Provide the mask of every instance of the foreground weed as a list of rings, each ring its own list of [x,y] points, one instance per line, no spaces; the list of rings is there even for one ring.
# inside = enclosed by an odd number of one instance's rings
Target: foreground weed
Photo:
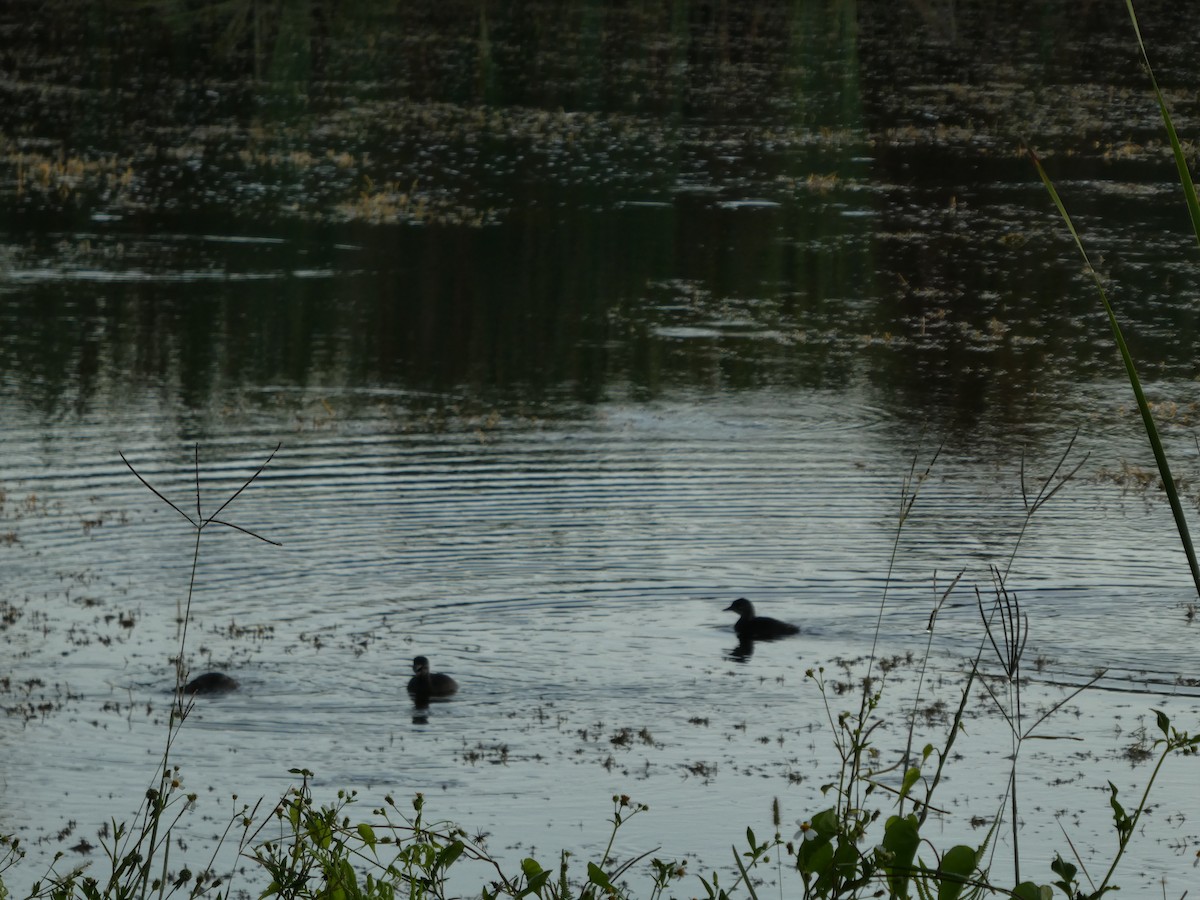
[[[1062,200],[1036,154],[1030,151],[1030,155],[1041,179],[1066,225],[1083,260],[1085,269],[1095,285],[1124,365],[1159,472],[1194,581],[1198,593],[1200,593],[1200,568],[1175,481],[1148,401],[1145,395],[1135,364],[1100,276],[1093,266],[1073,222]]]
[[[176,658],[174,695],[157,772],[133,818],[133,825],[111,821],[111,838],[102,838],[101,845],[112,871],[104,882],[86,875],[82,867],[60,874],[55,867],[63,854],[56,856],[43,882],[35,883],[29,897],[47,897],[53,900],[146,900],[153,895],[162,900],[183,890],[190,899],[210,893],[221,896],[222,880],[211,868],[222,843],[239,822],[243,830],[243,846],[253,813],[245,806],[230,820],[205,869],[194,872],[186,866],[173,873],[171,869],[172,834],[183,815],[193,808],[198,795],[184,791],[182,773],[172,762],[172,751],[180,730],[195,702],[183,693],[188,674],[185,651],[203,531],[213,526],[229,527],[274,546],[278,543],[218,517],[256,480],[278,451],[278,445],[251,476],[211,514],[203,515],[200,485],[199,448],[195,449],[195,516],[189,515],[145,479],[122,453],[120,458],[140,482],[188,521],[194,530],[195,540],[186,598],[179,611],[180,637]]]
[[[1053,704],[1029,727],[1025,728],[1021,700],[1022,679],[1021,666],[1029,631],[1029,616],[1022,611],[1017,594],[1008,589],[999,570],[993,569],[994,596],[990,613],[986,611],[982,595],[976,588],[977,603],[987,639],[994,651],[1002,674],[999,678],[1001,690],[997,691],[987,677],[980,681],[995,707],[1009,726],[1012,747],[1006,797],[1001,799],[1001,808],[994,821],[993,829],[1003,821],[1003,807],[1006,802],[1011,806],[1011,836],[1014,858],[1014,882],[1020,884],[1019,809],[1017,785],[1019,756],[1024,742],[1033,737],[1037,728],[1070,701],[1101,679],[1107,672],[1102,669],[1086,682]],[[1072,736],[1040,736],[1044,740],[1083,740]]]
[[[939,445],[923,470],[918,470],[919,451],[913,455],[908,475],[902,481],[892,546],[879,607],[869,659],[867,678],[870,678],[878,646],[878,642],[882,629],[882,620],[899,551],[901,535],[919,496],[921,488],[928,479],[945,443]]]
[[[1147,806],[1151,792],[1165,762],[1172,754],[1195,755],[1200,751],[1200,736],[1178,731],[1172,726],[1168,717],[1160,710],[1154,710],[1157,724],[1162,736],[1154,741],[1153,747],[1159,751],[1158,759],[1132,815],[1128,815],[1117,799],[1118,788],[1109,781],[1110,802],[1113,812],[1113,822],[1118,840],[1118,850],[1099,887],[1089,894],[1083,895],[1084,900],[1091,900],[1118,888],[1109,884],[1136,830],[1138,822]]]
[[[1059,492],[1079,471],[1086,462],[1090,454],[1086,454],[1068,473],[1062,474],[1078,436],[1077,428],[1051,473],[1043,480],[1037,492],[1031,499],[1027,485],[1025,452],[1022,448],[1020,471],[1020,484],[1023,504],[1025,512],[1020,531],[1015,541],[1002,577],[1008,577],[1022,541],[1035,514]]]
[[[993,599],[987,604],[977,587],[976,600],[984,631],[963,688],[960,703],[941,750],[927,744],[914,760],[913,735],[924,669],[908,724],[910,730],[897,786],[886,778],[895,767],[879,766],[882,752],[874,746],[874,734],[885,719],[879,712],[885,677],[872,678],[870,666],[862,684],[859,711],[835,713],[822,668],[806,673],[821,693],[840,766],[837,780],[822,787],[834,804],[803,823],[795,838],[795,866],[802,879],[805,898],[836,898],[886,895],[893,898],[936,897],[940,900],[1000,895],[1046,900],[1057,886],[1074,900],[1101,895],[1084,893],[1075,880],[1079,870],[1059,857],[1051,867],[1059,881],[1044,885],[1022,879],[1019,834],[1018,764],[1023,743],[1034,737],[1053,741],[1062,737],[1034,734],[1048,718],[1105,674],[1101,672],[1048,708],[1032,724],[1026,723],[1022,702],[1022,663],[1031,623],[1017,596],[1005,583],[1018,549],[1035,515],[1077,474],[1083,462],[1067,467],[1075,441],[1073,436],[1053,469],[1034,492],[1027,487],[1025,458],[1021,462],[1021,494],[1026,515],[1004,570],[992,567]],[[957,845],[941,853],[921,832],[929,813],[936,810],[932,800],[963,724],[969,697],[978,682],[1009,727],[1013,744],[1004,796],[985,838],[977,846]],[[987,853],[1007,814],[1010,818],[1014,862],[1012,888],[1005,888],[990,870]],[[1120,848],[1099,891],[1116,889],[1108,883],[1146,802],[1148,791],[1132,814],[1126,814],[1116,801],[1116,787],[1111,788]],[[1195,744],[1189,736],[1172,732],[1164,738],[1162,762],[1171,752],[1194,752]],[[907,522],[917,495],[906,486],[921,483],[928,477],[929,467],[920,479],[907,479],[898,529]],[[960,581],[962,572],[938,596],[929,619],[930,645],[938,613]],[[990,674],[983,653],[988,646],[994,652],[999,674]],[[757,863],[757,846],[750,834],[748,860]],[[895,811],[887,816],[884,795],[895,797]],[[921,771],[933,757],[937,763],[931,777]],[[745,883],[750,884],[745,868],[738,862]],[[922,847],[932,860],[917,856]],[[705,883],[711,899],[719,896]],[[903,811],[910,801],[914,812]]]
[[[454,895],[449,885],[454,867],[465,862],[481,864],[492,873],[480,893],[483,900],[521,900],[532,897],[542,900],[596,900],[601,897],[622,900],[629,897],[620,880],[632,866],[645,859],[653,850],[617,866],[610,857],[614,839],[625,822],[649,808],[624,795],[614,796],[609,841],[600,861],[587,863],[585,880],[578,884],[571,879],[567,853],[561,854],[557,867],[548,869],[531,857],[521,860],[518,874],[510,874],[460,828],[448,823],[425,823],[425,799],[420,793],[413,798],[411,815],[402,812],[390,795],[383,806],[373,810],[373,821],[354,822],[349,811],[358,799],[354,792],[339,791],[335,803],[317,807],[311,794],[312,771],[296,769],[302,783],[288,792],[272,813],[278,835],[255,845],[250,855],[272,879],[259,900],[275,897],[285,900],[328,900],[332,898],[447,900]],[[654,883],[649,900],[659,900],[668,883],[684,876],[683,864],[652,860]]]
[[[1104,286],[1102,278],[1092,264],[1081,238],[1059,194],[1035,153],[1030,149],[1029,154],[1040,178],[1073,240],[1099,296],[1130,383],[1155,460],[1197,591],[1200,594],[1200,568],[1180,498],[1149,402],[1146,397],[1133,359]],[[1200,244],[1200,204],[1184,151],[1164,97],[1155,77],[1141,34],[1132,0],[1125,0],[1140,52],[1168,135],[1194,233]]]
[[[1040,178],[1073,240],[1099,296],[1134,395],[1185,554],[1196,589],[1200,594],[1200,568],[1176,484],[1149,404],[1146,398],[1137,370],[1101,277],[1092,264],[1079,234],[1060,196],[1037,156],[1029,152]],[[1162,735],[1153,745],[1160,750],[1158,761],[1132,815],[1127,813],[1117,798],[1118,789],[1110,782],[1110,800],[1118,842],[1118,850],[1099,885],[1088,878],[1090,892],[1083,891],[1076,877],[1080,869],[1087,870],[1076,853],[1079,868],[1057,857],[1051,867],[1060,880],[1053,884],[1068,897],[1091,900],[1117,889],[1111,882],[1149,799],[1150,791],[1167,757],[1175,753],[1191,755],[1196,753],[1200,738],[1175,730],[1163,712],[1155,710],[1157,724]],[[1200,245],[1200,204],[1184,151],[1163,94],[1156,80],[1142,36],[1132,0],[1125,1],[1138,46],[1170,143],[1194,234]]]

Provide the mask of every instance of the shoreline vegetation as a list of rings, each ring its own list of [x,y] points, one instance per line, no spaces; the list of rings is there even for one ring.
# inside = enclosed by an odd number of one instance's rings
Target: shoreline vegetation
[[[1072,437],[1048,477],[1028,486],[1021,460],[1025,520],[1005,568],[993,568],[991,584],[972,589],[983,631],[941,746],[915,746],[912,735],[923,701],[921,692],[939,610],[961,583],[957,576],[942,590],[929,620],[926,656],[917,662],[918,694],[908,711],[884,706],[887,671],[873,652],[857,672],[857,701],[848,709],[821,667],[808,671],[809,684],[821,694],[840,768],[835,780],[823,786],[824,808],[786,829],[777,799],[772,808],[772,833],[764,838],[748,827],[732,853],[737,875],[727,884],[707,867],[683,890],[713,900],[743,896],[757,900],[766,878],[774,876],[783,897],[785,878],[797,878],[804,897],[937,897],[1098,898],[1118,889],[1117,876],[1167,759],[1200,753],[1200,736],[1176,728],[1163,710],[1153,710],[1156,731],[1147,751],[1153,766],[1142,790],[1131,802],[1111,781],[1106,792],[1117,848],[1102,869],[1090,871],[1065,834],[1066,851],[1036,873],[1020,843],[1019,820],[1030,812],[1021,799],[1022,750],[1069,700],[1088,688],[1086,683],[1047,709],[1030,712],[1023,702],[1026,639],[1032,626],[1008,571],[1038,513],[1078,472]],[[231,502],[253,485],[275,452],[214,513],[202,514],[198,445],[195,464],[196,514],[186,513],[126,463],[138,479],[189,522],[195,533],[191,582],[179,609],[180,632],[174,698],[157,770],[131,823],[114,823],[102,846],[112,872],[100,877],[55,863],[30,891],[29,898],[105,900],[176,896],[227,898],[256,892],[261,898],[441,898],[475,894],[489,900],[637,897],[628,881],[635,869],[648,872],[650,900],[673,895],[674,885],[690,873],[683,862],[657,858],[654,849],[620,862],[612,852],[619,830],[649,807],[621,794],[613,796],[608,844],[598,858],[583,863],[563,854],[547,864],[528,857],[509,870],[457,825],[426,822],[428,801],[417,793],[409,811],[389,795],[366,816],[357,813],[358,794],[340,791],[332,804],[316,803],[307,767],[290,770],[300,781],[271,806],[243,804],[227,823],[206,863],[193,869],[177,860],[172,829],[195,808],[197,794],[186,792],[172,748],[196,701],[185,695],[187,631],[204,531],[224,527],[269,544],[275,542],[222,517]],[[982,842],[940,848],[922,829],[938,803],[969,699],[980,692],[1006,723],[1012,740],[1007,787]],[[1128,374],[1199,592],[1200,576],[1185,519],[1151,413],[1103,283],[1089,264]],[[939,455],[936,449],[924,465],[914,457],[897,509],[892,563],[898,556],[901,534]],[[244,886],[212,863],[227,840],[266,877],[266,886]],[[1162,94],[1154,87],[1172,144],[1196,234],[1200,241],[1200,206]],[[873,735],[886,717],[904,722],[910,738],[900,760],[887,760]],[[0,844],[0,900],[9,896],[2,879],[22,858],[20,842],[7,836]],[[992,859],[1000,829],[1011,830],[1012,872],[994,869]],[[1035,165],[1085,259],[1086,254],[1059,194],[1035,158]],[[473,889],[459,894],[455,876],[469,862],[486,870]],[[875,639],[880,639],[890,571],[880,602]]]

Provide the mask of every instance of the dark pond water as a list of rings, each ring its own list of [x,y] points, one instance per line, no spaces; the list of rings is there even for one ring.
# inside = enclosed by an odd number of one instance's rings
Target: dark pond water
[[[1021,145],[1044,158],[1107,280],[1194,511],[1197,267],[1173,168],[1122,5],[1091,3],[520,4],[286,5],[203,12],[165,1],[133,8],[16,2],[0,10],[0,636],[0,830],[21,834],[32,856],[4,879],[22,891],[55,851],[98,840],[103,822],[131,813],[159,758],[193,542],[186,522],[133,479],[117,451],[186,511],[195,507],[194,452],[199,445],[202,508],[210,513],[282,442],[272,465],[222,516],[283,544],[279,549],[230,530],[205,533],[186,657],[194,672],[222,667],[242,682],[238,693],[200,702],[174,753],[200,803],[183,827],[190,843],[206,846],[240,798],[279,797],[299,765],[316,771],[319,797],[353,786],[368,800],[426,792],[432,813],[484,833],[499,857],[602,851],[614,792],[652,805],[619,836],[618,853],[689,857],[692,872],[733,871],[728,848],[750,825],[767,834],[775,796],[787,822],[819,812],[835,760],[824,707],[805,670],[822,664],[839,681],[861,677],[867,655],[924,657],[933,598],[962,570],[933,635],[917,743],[943,743],[967,658],[982,640],[974,588],[991,593],[990,566],[1008,566],[1023,526],[1022,465],[1031,496],[1078,432],[1067,469],[1084,464],[1023,535],[1008,580],[1030,618],[1028,708],[1046,708],[1105,666],[1107,674],[1048,721],[1022,754],[1024,874],[1049,882],[1047,845],[1068,852],[1059,823],[1092,866],[1112,856],[1108,779],[1133,797],[1150,775],[1133,753],[1158,707],[1193,729],[1197,710],[1192,587],[1166,504],[1142,480],[1152,462],[1096,297]],[[935,841],[981,840],[1003,794],[1010,749],[1003,721],[983,694],[974,700]],[[1175,760],[1119,878],[1129,889],[1186,890],[1198,844],[1194,764]],[[1182,5],[1139,6],[1158,75],[1186,138],[1197,113],[1194,30]],[[738,654],[727,604],[740,595],[804,627],[801,636]],[[885,764],[900,757],[917,682],[915,661],[891,674],[877,743]],[[454,701],[415,711],[403,688],[418,652],[463,685]],[[941,448],[888,572],[905,478]],[[1000,836],[996,871],[1007,872],[1013,847]],[[97,849],[67,861],[103,865]]]

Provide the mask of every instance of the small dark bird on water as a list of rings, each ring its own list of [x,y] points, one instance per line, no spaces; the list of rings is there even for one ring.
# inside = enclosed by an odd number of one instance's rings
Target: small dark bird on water
[[[770,639],[797,634],[801,631],[797,626],[766,616],[757,616],[751,602],[745,598],[738,598],[725,609],[738,613],[739,618],[734,627],[735,633],[744,640]]]
[[[426,702],[432,698],[443,698],[448,697],[456,693],[458,689],[458,684],[451,676],[441,673],[431,673],[429,669],[429,660],[424,656],[416,656],[413,661],[414,676],[409,680],[407,687],[408,692],[419,702]]]
[[[238,689],[238,683],[235,679],[221,672],[207,672],[188,682],[183,689],[186,694],[212,694],[225,693]]]

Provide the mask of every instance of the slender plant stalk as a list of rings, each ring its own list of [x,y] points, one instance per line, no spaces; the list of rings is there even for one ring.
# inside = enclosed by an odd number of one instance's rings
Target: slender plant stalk
[[[1093,266],[1073,222],[1053,184],[1035,153],[1030,149],[1030,156],[1043,183],[1051,197],[1083,260],[1086,270],[1096,287],[1127,374],[1175,521],[1198,595],[1200,595],[1200,567],[1190,534],[1182,505],[1160,436],[1136,370],[1135,364],[1100,276]],[[1189,210],[1195,202],[1195,190],[1186,174],[1186,164],[1160,91],[1155,82],[1155,91],[1169,131],[1178,166],[1185,175],[1185,191],[1188,195]],[[1200,230],[1200,209],[1193,213],[1193,226]],[[1127,2],[1132,16],[1132,3]]]
[[[1085,454],[1083,459],[1069,472],[1060,478],[1059,475],[1067,461],[1079,432],[1077,428],[1064,450],[1062,455],[1052,471],[1043,481],[1036,496],[1030,501],[1026,485],[1025,454],[1022,449],[1020,472],[1020,482],[1025,515],[1020,530],[1014,543],[1003,574],[1004,579],[1008,577],[1026,532],[1035,513],[1073,478],[1087,461],[1089,454]]]
[[[1141,814],[1145,810],[1151,790],[1166,760],[1175,751],[1169,740],[1163,750],[1146,785],[1129,827],[1128,833],[1122,836],[1119,842],[1118,850],[1097,891],[1096,896],[1103,895],[1134,833]]]
[[[926,649],[919,668],[918,679],[908,723],[908,727],[903,764],[903,768],[906,772],[911,764],[913,743],[919,704],[928,668],[937,617],[941,608],[957,586],[965,571],[961,569],[944,591],[937,595],[936,584],[936,570],[934,574],[934,587],[936,599],[927,624],[927,636]],[[903,815],[904,799],[902,799],[898,811]]]
[[[232,523],[217,518],[262,472],[274,457],[281,445],[277,446],[255,472],[208,517],[204,517],[201,506],[199,464],[199,448],[197,444],[194,453],[196,512],[195,517],[188,514],[147,481],[121,453],[121,459],[135,476],[161,500],[178,512],[189,522],[194,530],[194,549],[185,602],[180,617],[180,640],[175,666],[175,688],[163,753],[160,760],[158,788],[148,791],[146,811],[148,834],[144,826],[135,847],[147,838],[143,857],[136,873],[136,895],[144,900],[152,889],[151,874],[156,855],[161,855],[161,865],[157,886],[158,900],[164,900],[169,883],[170,834],[174,821],[166,826],[167,839],[159,844],[159,831],[169,798],[177,786],[170,762],[173,744],[180,728],[190,712],[191,704],[185,703],[184,692],[187,672],[185,654],[190,612],[197,576],[202,532],[210,524],[223,525],[279,547],[278,543]]]
[[[1190,217],[1198,244],[1200,244],[1200,201],[1186,161],[1185,155],[1166,103],[1153,72],[1143,40],[1132,0],[1126,0],[1126,4],[1141,54],[1168,134]]]
[[[902,483],[899,512],[882,595],[880,601],[873,637],[871,651],[868,658],[867,681],[871,678],[879,637],[882,630],[882,619],[897,558],[900,538],[905,524],[916,502],[921,486],[928,478],[944,446],[944,440],[936,450],[922,473],[917,475],[918,454],[914,453],[909,473]]]

